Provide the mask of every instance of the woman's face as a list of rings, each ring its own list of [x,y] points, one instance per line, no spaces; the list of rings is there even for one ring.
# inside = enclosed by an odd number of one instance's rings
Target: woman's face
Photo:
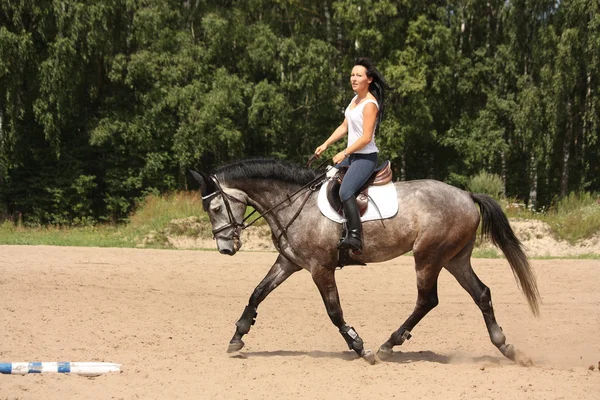
[[[368,91],[369,85],[372,81],[372,78],[367,77],[367,71],[365,67],[360,65],[355,65],[352,70],[350,79],[353,91],[356,92],[361,92]]]

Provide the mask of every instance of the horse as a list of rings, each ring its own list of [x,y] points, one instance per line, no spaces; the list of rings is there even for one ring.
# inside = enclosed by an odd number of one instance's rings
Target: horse
[[[491,341],[506,358],[518,362],[515,346],[507,343],[505,335],[495,319],[490,290],[472,270],[471,258],[480,222],[482,235],[489,238],[504,254],[534,316],[539,314],[540,297],[535,276],[521,243],[515,235],[506,216],[497,202],[487,195],[471,193],[437,180],[419,180],[395,182],[400,212],[385,221],[383,228],[381,220],[363,222],[363,253],[351,255],[355,261],[368,264],[390,260],[412,250],[414,257],[418,294],[414,311],[375,353],[364,348],[363,341],[354,328],[345,322],[335,279],[339,256],[337,246],[341,228],[339,224],[324,217],[318,207],[315,192],[324,175],[307,167],[280,160],[250,159],[235,162],[218,168],[212,175],[190,171],[199,183],[203,207],[209,217],[218,252],[232,256],[242,247],[241,232],[247,225],[245,215],[247,206],[252,206],[269,225],[278,257],[266,275],[254,290],[241,316],[235,325],[236,329],[227,349],[229,353],[240,351],[245,345],[242,339],[256,321],[258,305],[275,289],[294,273],[303,269],[309,272],[321,295],[329,318],[338,329],[350,349],[371,364],[392,357],[394,348],[412,337],[411,332],[423,317],[438,305],[437,284],[439,274],[444,267],[469,294],[482,313]]]

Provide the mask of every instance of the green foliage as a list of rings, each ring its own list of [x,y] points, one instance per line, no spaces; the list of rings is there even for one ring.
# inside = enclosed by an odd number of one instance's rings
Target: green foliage
[[[489,173],[485,171],[481,171],[479,174],[470,178],[467,183],[467,188],[470,192],[486,194],[498,200],[504,196],[504,183],[499,175]]]
[[[571,193],[570,195],[560,200],[555,207],[548,212],[543,219],[559,237],[572,243],[591,236],[600,232],[600,196],[587,193]]]
[[[207,216],[202,210],[201,197],[196,193],[182,192],[166,194],[162,196],[150,195],[138,204],[135,212],[129,219],[127,223],[121,224],[98,224],[93,226],[68,227],[23,225],[6,222],[0,225],[0,244],[7,244],[86,246],[111,247],[146,247],[169,248],[168,236],[179,235],[206,238],[212,238],[212,229]]]
[[[129,218],[127,226],[128,232],[141,236],[151,231],[162,231],[172,220],[186,218],[192,216],[197,216],[203,221],[209,221],[206,215],[202,210],[202,204],[201,199],[198,193],[183,192],[179,193],[173,193],[162,196],[150,195],[139,203],[133,215]]]
[[[250,214],[254,213],[246,223],[250,223],[259,217],[260,213],[259,215],[252,206],[248,206],[245,213],[245,218],[247,218]],[[268,225],[265,219],[263,218],[259,218],[256,223],[253,224],[253,226],[266,226]]]
[[[52,226],[18,226],[10,222],[6,221],[0,225],[0,243],[10,245],[40,245],[73,246],[116,247],[134,247],[135,243],[124,235],[122,231],[119,227],[111,225],[106,225],[79,227],[69,227],[71,228]]]
[[[188,189],[188,168],[209,171],[236,158],[269,156],[303,162],[343,119],[342,112],[352,96],[347,79],[355,56],[371,56],[394,90],[386,98],[387,117],[376,134],[382,157],[391,159],[398,179],[435,178],[466,188],[467,178],[483,170],[505,177],[506,195],[542,208],[574,191],[600,192],[600,35],[600,3],[586,0],[521,2],[439,2],[375,0],[236,1],[110,0],[99,2],[72,0],[39,2],[0,0],[0,215],[31,225],[45,224],[87,226],[102,222],[123,222],[148,195]],[[330,152],[345,146],[341,140]]]
[[[472,257],[477,258],[495,259],[502,258],[502,256],[496,248],[492,248],[489,247],[485,248],[475,248],[472,254]]]
[[[541,220],[544,214],[544,213],[539,211],[535,211],[527,207],[525,203],[520,202],[519,199],[512,197],[505,197],[499,201],[505,213],[509,219],[526,219]]]
[[[452,172],[451,172],[446,180],[446,184],[447,183],[454,186],[465,189],[468,187],[469,183],[469,178],[463,175]]]
[[[179,192],[160,196],[150,195],[136,207],[136,211],[126,224],[99,224],[92,226],[66,227],[46,226],[25,226],[8,222],[0,223],[0,244],[120,247],[137,247],[172,248],[169,238],[177,236],[207,239],[212,238],[212,228],[207,216],[202,210],[201,200],[197,193]],[[523,204],[517,204],[510,199],[505,199],[501,202],[505,211],[510,218],[535,219],[547,222],[555,234],[573,243],[597,234],[600,230],[600,199],[598,195],[584,194],[570,196],[558,204],[556,208],[544,213],[528,211]],[[497,249],[485,246],[475,248],[473,256],[480,258],[498,258],[502,256]],[[584,259],[598,259],[598,254],[588,254],[577,257]],[[265,225],[264,219],[256,224]],[[248,208],[246,216],[253,210]]]
[[[519,203],[514,199],[505,199],[502,203],[505,212],[509,218],[518,219],[529,219],[538,220],[547,223],[552,233],[559,239],[565,240],[572,244],[577,242],[595,236],[600,230],[600,195],[583,191],[582,193],[573,193],[566,197],[560,200],[554,205],[540,212],[528,210],[525,206],[525,204]]]

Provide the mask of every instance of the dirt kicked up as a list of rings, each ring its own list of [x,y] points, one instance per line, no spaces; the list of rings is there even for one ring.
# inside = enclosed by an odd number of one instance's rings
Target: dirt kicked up
[[[20,246],[0,246],[0,362],[33,361],[104,361],[122,364],[122,372],[89,378],[73,375],[0,375],[0,399],[269,399],[322,398],[389,399],[597,399],[600,388],[600,262],[563,260],[533,261],[543,302],[539,319],[533,318],[505,260],[476,259],[472,263],[477,274],[491,290],[497,319],[509,341],[531,358],[534,366],[522,367],[504,358],[490,341],[481,314],[469,296],[447,272],[442,272],[438,286],[440,303],[413,331],[413,338],[398,349],[391,360],[371,366],[350,351],[328,317],[319,294],[308,272],[298,272],[271,294],[259,308],[256,324],[245,338],[246,346],[239,354],[226,354],[227,344],[252,291],[275,260],[276,253],[242,252],[231,258],[214,252]],[[345,319],[365,339],[365,347],[375,351],[412,311],[416,297],[415,276],[412,257],[403,257],[389,262],[361,267],[350,266],[336,273]]]

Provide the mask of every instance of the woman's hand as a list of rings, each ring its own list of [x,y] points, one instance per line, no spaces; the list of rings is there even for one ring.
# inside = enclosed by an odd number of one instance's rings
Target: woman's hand
[[[323,144],[316,148],[315,152],[314,153],[317,157],[318,159],[320,155],[320,154],[324,152],[328,147],[328,145],[324,143]]]
[[[333,157],[333,161],[334,165],[336,165],[341,162],[346,158],[346,155],[345,150],[340,152]]]

